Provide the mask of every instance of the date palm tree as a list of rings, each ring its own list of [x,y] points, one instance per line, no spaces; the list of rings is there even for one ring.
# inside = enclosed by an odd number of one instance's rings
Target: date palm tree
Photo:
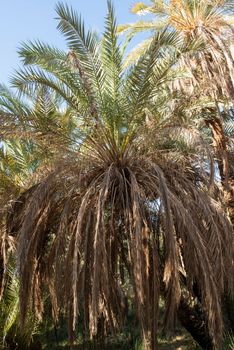
[[[2,204],[1,209],[0,221],[3,232],[1,239],[5,249],[13,250],[12,237],[7,237],[3,226],[11,211],[13,206],[18,202],[18,197],[24,192],[40,180],[42,173],[44,176],[51,170],[51,165],[59,152],[63,151],[67,144],[72,145],[74,136],[73,132],[74,118],[69,112],[69,110],[60,111],[58,107],[59,100],[53,95],[48,93],[48,89],[44,88],[37,89],[36,93],[32,96],[27,96],[27,100],[18,96],[5,86],[0,85],[0,118],[1,122],[0,163],[0,195]],[[0,300],[3,292],[4,276],[6,271],[1,270]],[[3,260],[6,264],[6,254],[3,253],[1,257],[1,266]]]
[[[132,12],[139,15],[151,14],[153,18],[147,21],[140,21],[132,24],[120,26],[118,31],[122,32],[127,31],[132,35],[136,34],[140,31],[150,30],[152,32],[159,30],[159,28],[167,27],[170,31],[175,30],[181,37],[185,41],[201,40],[205,46],[204,46],[185,61],[187,66],[193,74],[193,83],[200,82],[205,79],[204,83],[208,94],[216,98],[220,98],[220,94],[226,97],[228,96],[233,102],[234,86],[233,49],[232,45],[233,37],[233,30],[232,26],[234,19],[233,12],[234,8],[231,1],[223,1],[217,0],[213,1],[207,0],[172,0],[168,1],[160,0],[152,0],[149,5],[141,2],[135,4],[132,8]],[[143,52],[152,39],[149,38],[130,54],[133,58]]]
[[[51,297],[53,315],[56,321],[62,311],[68,316],[71,343],[74,341],[76,328],[80,313],[84,315],[84,335],[93,337],[99,332],[107,333],[121,327],[126,311],[125,296],[133,296],[136,313],[141,326],[145,349],[157,349],[158,312],[160,294],[165,298],[165,323],[168,327],[173,322],[182,293],[186,290],[193,295],[194,285],[198,287],[200,299],[208,321],[208,327],[214,346],[218,347],[222,338],[222,315],[220,301],[225,285],[232,289],[232,227],[218,203],[209,193],[209,181],[198,165],[195,151],[185,156],[169,142],[169,137],[159,119],[153,136],[145,122],[155,116],[158,106],[155,101],[162,100],[168,82],[175,78],[174,66],[178,56],[162,56],[162,48],[176,43],[178,37],[173,32],[161,31],[155,35],[146,54],[128,71],[123,70],[123,52],[117,41],[117,29],[112,5],[109,1],[104,36],[99,40],[95,34],[86,30],[80,17],[66,5],[59,4],[56,9],[58,17],[58,28],[65,36],[68,46],[68,53],[39,42],[25,44],[20,52],[25,67],[13,78],[13,83],[23,94],[31,95],[38,87],[44,87],[57,94],[75,117],[77,137],[75,144],[67,144],[52,171],[34,187],[24,194],[14,216],[17,261],[19,266],[21,320],[23,325],[29,310],[33,309],[40,318],[43,314],[42,290],[48,289]],[[126,280],[130,281],[131,288],[126,290]]]
[[[211,130],[213,137],[213,143],[224,189],[229,215],[234,226],[234,195],[232,161],[231,155],[228,151],[228,146],[222,120],[220,103],[226,105],[228,110],[233,105],[234,97],[234,76],[233,43],[234,36],[233,27],[234,20],[233,11],[234,9],[232,1],[186,0],[173,0],[169,1],[157,0],[152,0],[149,5],[142,2],[136,3],[132,8],[132,12],[139,15],[151,14],[152,18],[148,21],[139,21],[133,24],[125,25],[119,27],[120,32],[129,32],[131,37],[140,31],[150,30],[152,32],[158,31],[160,28],[167,27],[169,31],[174,30],[178,33],[185,42],[190,42],[196,40],[201,41],[202,45],[198,50],[189,55],[183,57],[178,64],[186,67],[190,73],[190,78],[179,80],[179,88],[191,96],[198,93],[202,96],[209,96],[212,101],[216,102],[216,107],[210,109],[205,107],[204,115],[207,115],[206,124]],[[152,36],[131,52],[126,62],[132,62],[138,58],[150,44]]]

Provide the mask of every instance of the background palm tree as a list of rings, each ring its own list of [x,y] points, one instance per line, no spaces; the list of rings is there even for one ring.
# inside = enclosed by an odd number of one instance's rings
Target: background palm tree
[[[183,91],[191,97],[194,95],[207,96],[217,105],[213,108],[204,108],[204,114],[206,117],[206,124],[211,130],[213,137],[213,143],[225,192],[225,196],[230,218],[234,224],[234,217],[233,202],[234,196],[233,181],[232,158],[228,151],[228,147],[223,125],[222,111],[224,107],[228,111],[233,103],[234,89],[233,40],[233,4],[229,1],[187,0],[158,1],[153,0],[149,5],[141,2],[135,4],[132,8],[132,12],[140,15],[151,14],[153,19],[146,21],[140,21],[132,24],[120,26],[118,32],[129,32],[130,37],[141,31],[149,30],[153,33],[166,27],[170,31],[175,30],[184,42],[189,42],[198,41],[202,46],[188,55],[181,57],[178,63],[185,67],[191,74],[189,78],[181,80],[174,87]],[[150,44],[152,37],[146,40],[131,52],[126,62],[134,62],[147,48]]]
[[[0,305],[1,315],[0,338],[2,347],[9,347],[17,346],[23,348],[27,347],[31,343],[33,335],[37,329],[38,321],[34,318],[32,314],[28,314],[23,330],[19,325],[19,282],[14,260],[15,254],[15,243],[14,239],[15,231],[14,221],[12,215],[13,210],[16,215],[16,208],[21,205],[24,196],[23,194],[43,177],[50,168],[52,160],[58,151],[59,139],[67,139],[71,134],[72,119],[68,112],[58,110],[59,101],[53,96],[48,94],[48,92],[45,88],[35,91],[34,97],[21,98],[6,87],[2,85],[0,87],[0,116],[2,124],[1,135],[0,166],[0,175],[1,181],[0,185],[1,209],[1,245],[2,249],[0,254],[1,266]],[[6,235],[6,230],[10,230],[12,235]]]

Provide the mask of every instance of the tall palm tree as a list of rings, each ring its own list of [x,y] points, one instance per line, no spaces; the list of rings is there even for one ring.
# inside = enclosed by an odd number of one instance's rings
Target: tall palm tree
[[[141,326],[145,349],[157,349],[158,309],[160,294],[166,299],[165,322],[168,327],[173,320],[184,289],[192,295],[196,284],[202,304],[207,316],[209,332],[215,346],[219,346],[222,336],[222,317],[220,299],[226,284],[232,289],[232,229],[219,204],[209,194],[209,181],[197,165],[195,152],[186,158],[168,143],[168,136],[159,125],[156,135],[152,136],[145,126],[145,120],[156,112],[154,101],[165,89],[167,82],[173,80],[176,57],[162,59],[162,47],[174,43],[177,37],[171,32],[163,31],[155,35],[148,51],[130,71],[123,71],[123,53],[117,42],[116,23],[112,5],[109,1],[105,32],[100,41],[93,32],[86,32],[82,21],[72,9],[60,3],[56,8],[59,19],[58,28],[65,36],[68,46],[68,54],[40,42],[30,43],[23,46],[20,53],[26,67],[14,77],[14,85],[24,93],[29,94],[37,87],[45,87],[55,92],[72,111],[81,124],[77,124],[78,136],[75,148],[66,144],[67,150],[61,154],[57,165],[46,178],[24,195],[21,207],[17,209],[16,222],[17,259],[19,268],[21,321],[23,325],[28,311],[32,308],[40,317],[43,313],[42,293],[45,288],[49,289],[55,320],[63,310],[69,319],[70,340],[74,341],[76,327],[81,310],[84,315],[84,333],[92,337],[101,329],[107,332],[120,327],[124,320],[125,309],[125,294],[133,295],[135,309]],[[124,282],[130,280],[132,291],[126,291]],[[119,275],[124,276],[121,283]]]
[[[73,132],[74,128],[74,116],[70,114],[69,110],[59,110],[58,106],[59,100],[45,88],[40,88],[31,96],[27,96],[27,100],[18,96],[6,87],[2,85],[0,87],[0,114],[1,126],[0,159],[0,196],[2,205],[1,208],[0,223],[3,233],[1,238],[3,246],[11,251],[14,244],[12,244],[12,236],[9,240],[5,234],[4,223],[12,209],[18,202],[18,197],[24,192],[31,187],[50,171],[52,162],[58,153],[64,151],[64,147],[68,144],[74,147],[74,136]],[[6,264],[6,254],[2,251],[1,258],[1,265],[3,260]],[[1,269],[1,281],[4,282],[4,276],[6,272]],[[3,292],[3,285],[0,285],[0,300]]]
[[[205,108],[204,115],[207,115],[206,123],[213,135],[213,143],[217,158],[222,181],[226,195],[225,195],[231,221],[234,226],[234,210],[233,206],[234,200],[233,173],[231,163],[231,156],[228,152],[228,147],[222,121],[221,112],[223,108],[218,104],[221,102],[228,105],[227,110],[233,105],[234,97],[234,76],[233,43],[234,36],[233,27],[234,20],[233,11],[234,9],[232,1],[186,0],[173,0],[169,1],[157,0],[152,0],[149,5],[142,2],[134,4],[132,12],[140,15],[151,14],[153,19],[146,21],[141,21],[128,25],[120,26],[119,32],[129,31],[131,37],[140,31],[149,30],[154,32],[159,30],[159,28],[167,27],[169,31],[174,30],[180,35],[182,40],[186,42],[199,41],[203,44],[198,50],[180,60],[180,64],[187,67],[190,73],[190,77],[181,81],[179,85],[182,90],[191,95],[198,93],[203,96],[208,96],[217,104],[213,109]],[[127,60],[131,62],[135,60],[141,55],[151,42],[152,35],[130,54]]]

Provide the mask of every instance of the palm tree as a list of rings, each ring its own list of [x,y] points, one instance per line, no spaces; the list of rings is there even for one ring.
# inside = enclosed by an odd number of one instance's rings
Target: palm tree
[[[15,244],[14,235],[18,225],[17,218],[17,211],[25,200],[32,189],[51,169],[51,165],[59,152],[63,152],[67,145],[74,147],[75,131],[74,133],[75,117],[68,109],[61,108],[60,100],[56,94],[52,94],[47,88],[43,87],[36,89],[33,95],[27,95],[26,99],[10,90],[6,86],[0,85],[0,118],[2,123],[1,134],[0,163],[0,196],[2,205],[1,210],[1,244],[2,250],[0,256],[1,275],[0,294],[0,307],[1,313],[0,340],[1,346],[17,346],[25,349],[30,343],[30,348],[34,346],[32,339],[38,325],[38,320],[29,312],[23,329],[19,327],[19,282],[15,265]],[[12,234],[6,236],[6,230]]]
[[[1,268],[0,301],[0,309],[1,313],[0,322],[0,343],[2,347],[19,344],[21,343],[24,349],[30,342],[37,323],[33,319],[32,315],[27,317],[25,329],[22,331],[19,327],[18,321],[19,317],[19,283],[15,266],[13,262],[15,253],[15,246],[13,236],[6,234],[6,220],[8,226],[14,227],[14,221],[10,220],[12,208],[17,201],[18,195],[32,185],[33,169],[36,168],[35,163],[35,158],[36,154],[32,155],[32,145],[28,142],[10,141],[1,141],[0,164],[0,175],[1,181],[0,190],[1,204],[2,202],[1,213],[1,245],[0,264]]]
[[[179,88],[191,95],[198,93],[203,96],[209,96],[216,105],[213,109],[205,108],[204,115],[207,115],[206,123],[213,135],[213,143],[224,189],[229,215],[234,226],[234,216],[233,201],[234,203],[233,173],[231,163],[231,156],[228,152],[228,147],[225,136],[221,114],[224,104],[230,110],[230,104],[233,105],[234,91],[234,79],[233,40],[233,11],[234,9],[232,1],[186,0],[173,0],[169,1],[157,0],[152,0],[150,6],[141,2],[134,5],[131,11],[139,15],[150,14],[155,17],[148,22],[141,21],[128,25],[120,26],[119,32],[129,31],[131,37],[140,31],[149,30],[154,32],[159,30],[159,28],[167,27],[169,31],[174,30],[178,33],[185,42],[198,41],[202,41],[202,47],[188,56],[182,58],[180,64],[185,65],[190,73],[190,78],[180,81]],[[129,55],[127,62],[131,62],[137,59],[149,45],[152,39],[152,37],[145,41]]]
[[[129,32],[131,36],[141,31],[149,30],[154,32],[159,30],[159,28],[167,27],[170,31],[175,30],[185,42],[190,41],[198,40],[203,42],[203,47],[192,55],[186,63],[193,75],[193,83],[200,82],[205,78],[205,82],[206,93],[219,100],[221,94],[226,97],[229,96],[233,102],[234,86],[233,54],[231,45],[233,38],[233,30],[231,25],[233,24],[233,5],[231,1],[188,0],[173,0],[169,1],[159,0],[152,0],[150,6],[143,3],[136,3],[132,8],[132,12],[139,15],[151,14],[154,17],[148,21],[142,21],[127,25],[119,26],[119,32]],[[130,55],[134,54],[139,57],[139,54],[143,52],[152,39],[148,38],[135,50]]]
[[[194,285],[199,291],[199,296],[207,317],[209,332],[215,346],[219,346],[222,336],[222,317],[220,299],[226,284],[232,289],[232,229],[219,204],[209,194],[209,180],[199,169],[195,152],[185,157],[170,141],[159,121],[157,131],[153,136],[145,124],[145,119],[155,115],[156,107],[154,102],[161,95],[173,77],[176,57],[162,59],[162,46],[169,45],[177,39],[173,32],[163,31],[155,35],[148,51],[130,71],[123,70],[123,51],[117,42],[116,23],[112,5],[109,1],[105,32],[100,41],[93,32],[86,32],[82,21],[72,9],[60,3],[56,8],[59,19],[58,28],[66,37],[69,52],[65,53],[55,48],[40,42],[25,44],[20,53],[26,67],[14,77],[14,85],[24,93],[31,94],[37,87],[45,87],[57,94],[76,117],[78,137],[74,146],[66,145],[66,151],[61,154],[53,171],[36,186],[26,193],[21,206],[17,211],[18,229],[16,235],[20,285],[20,308],[22,325],[28,312],[32,308],[39,317],[43,314],[42,294],[45,289],[49,289],[55,321],[63,311],[68,317],[71,343],[74,341],[76,328],[80,313],[84,314],[84,334],[92,337],[101,331],[105,334],[121,327],[126,311],[125,296],[130,294],[133,298],[136,312],[141,326],[145,349],[157,349],[157,339],[159,300],[161,294],[165,300],[165,324],[169,327],[175,318],[176,309],[185,290],[194,296]],[[125,280],[130,280],[131,290],[125,290]]]

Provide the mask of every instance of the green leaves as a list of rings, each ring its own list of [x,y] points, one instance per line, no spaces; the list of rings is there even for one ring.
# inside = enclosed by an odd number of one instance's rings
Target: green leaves
[[[21,58],[27,67],[17,73],[13,80],[14,86],[24,93],[29,94],[34,93],[41,86],[47,87],[61,97],[66,104],[83,118],[85,124],[92,128],[98,125],[102,125],[120,147],[124,139],[129,137],[128,131],[132,134],[136,127],[141,123],[145,116],[144,111],[145,105],[149,103],[150,99],[155,98],[160,88],[176,77],[176,70],[172,68],[178,59],[178,51],[182,51],[180,39],[176,33],[167,29],[156,31],[154,38],[146,42],[141,50],[140,58],[135,65],[128,70],[123,63],[123,57],[124,51],[118,42],[116,21],[111,1],[107,1],[108,9],[105,24],[105,30],[101,40],[91,31],[85,29],[84,23],[74,10],[61,3],[57,5],[56,10],[58,17],[58,28],[65,37],[69,50],[67,54],[51,46],[38,41],[24,44],[20,51]],[[154,28],[155,22],[150,24]]]
[[[59,3],[56,8],[56,11],[59,17],[59,22],[57,27],[65,37],[69,48],[73,56],[73,67],[79,72],[81,80],[82,80],[85,88],[92,101],[91,103],[95,104],[94,100],[97,95],[101,99],[102,76],[103,74],[100,60],[98,52],[99,48],[99,41],[96,35],[91,31],[86,32],[84,23],[80,17],[70,8],[66,5]]]
[[[111,127],[114,134],[114,129],[119,130],[120,125],[118,124],[123,116],[123,111],[121,110],[122,98],[123,77],[122,62],[122,54],[119,46],[117,41],[117,37],[116,30],[117,32],[116,20],[112,3],[108,0],[108,12],[106,18],[105,25],[105,29],[101,43],[101,57],[104,75],[103,86],[103,104],[102,115],[106,122]]]
[[[176,41],[178,44],[178,38],[175,32],[169,32],[165,30],[156,33],[152,40],[148,49],[145,54],[143,54],[139,61],[132,69],[129,79],[130,82],[129,87],[129,93],[132,102],[135,106],[134,110],[136,114],[145,107],[150,99],[160,87],[160,86],[168,81],[168,73],[171,68],[176,62],[175,54],[171,51],[167,51],[168,47],[172,46]]]
[[[8,113],[17,114],[18,114],[18,117],[22,116],[26,114],[30,111],[30,107],[29,106],[26,102],[22,104],[22,101],[16,93],[14,93],[9,89],[5,86],[0,84],[0,104],[1,108],[0,113],[4,111]]]
[[[34,65],[39,64],[45,68],[46,70],[50,67],[57,67],[58,71],[62,69],[67,56],[66,53],[50,45],[43,43],[42,42],[38,40],[38,41],[26,43],[23,43],[19,51],[19,55],[22,59],[23,63],[26,65]]]
[[[71,8],[64,4],[59,3],[56,7],[56,11],[58,15],[58,20],[59,22],[57,27],[61,33],[65,36],[68,46],[70,50],[76,50],[77,54],[85,60],[89,57],[89,53],[95,54],[98,45],[98,41],[96,35],[91,31],[86,32],[84,23],[80,16],[78,16],[76,12]]]

